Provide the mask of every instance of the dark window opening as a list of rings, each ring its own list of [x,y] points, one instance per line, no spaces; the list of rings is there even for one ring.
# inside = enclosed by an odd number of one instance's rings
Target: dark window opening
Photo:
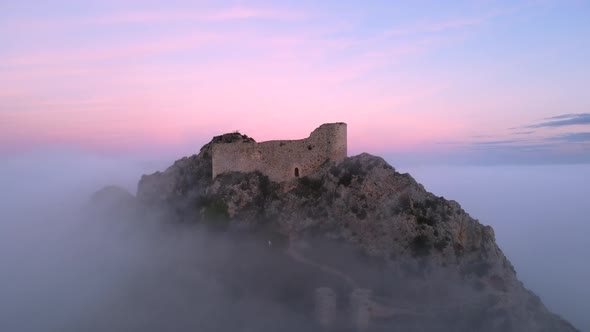
[[[312,148],[312,145],[308,145],[308,150],[312,150],[313,146]]]
[[[295,177],[299,177],[299,169],[297,168],[296,167],[294,171]]]

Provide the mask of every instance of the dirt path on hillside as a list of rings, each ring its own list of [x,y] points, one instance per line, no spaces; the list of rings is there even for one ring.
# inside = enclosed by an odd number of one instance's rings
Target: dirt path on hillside
[[[347,284],[353,288],[357,288],[358,287],[354,280],[348,275],[336,269],[326,265],[309,260],[296,250],[291,241],[289,243],[286,253],[289,257],[296,261],[307,265],[312,266],[326,273],[334,275],[344,280]]]
[[[352,288],[358,288],[358,286],[354,279],[345,273],[327,265],[315,262],[305,257],[299,252],[297,250],[293,244],[293,241],[289,241],[289,244],[286,250],[286,254],[295,261],[314,267],[326,273],[331,274],[343,280]],[[390,318],[396,315],[416,315],[421,316],[425,314],[418,313],[412,310],[392,307],[380,304],[370,299],[370,312],[372,317],[379,318]]]

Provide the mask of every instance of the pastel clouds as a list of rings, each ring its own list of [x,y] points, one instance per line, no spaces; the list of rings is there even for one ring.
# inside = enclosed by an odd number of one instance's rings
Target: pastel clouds
[[[140,12],[120,13],[106,16],[90,18],[75,22],[81,24],[113,24],[136,23],[157,23],[187,21],[221,21],[236,20],[259,19],[279,20],[286,19],[293,19],[298,17],[296,14],[276,11],[274,10],[254,8],[237,7],[220,10],[204,10],[196,12],[176,11]]]
[[[398,28],[390,30],[385,32],[385,35],[391,37],[395,37],[411,35],[423,33],[437,33],[442,32],[446,30],[463,28],[468,27],[479,25],[485,22],[485,18],[465,18],[456,20],[437,22],[423,23],[419,23],[413,26],[404,28]]]
[[[9,146],[58,143],[117,149],[130,149],[156,144],[173,146],[195,141],[205,142],[211,135],[238,129],[260,140],[304,137],[321,122],[348,121],[351,151],[420,151],[452,149],[435,144],[441,141],[461,141],[483,131],[499,140],[509,140],[503,130],[520,122],[534,123],[539,116],[532,113],[535,106],[544,104],[544,96],[534,101],[519,92],[504,94],[502,85],[485,86],[488,81],[481,68],[494,68],[498,63],[478,65],[474,59],[457,57],[454,51],[481,41],[477,36],[496,24],[496,18],[509,18],[512,12],[488,9],[427,20],[419,16],[412,22],[383,21],[380,28],[369,27],[360,14],[343,13],[329,7],[297,6],[279,8],[275,5],[241,6],[216,4],[217,7],[148,9],[112,9],[61,18],[22,19],[15,24],[31,28],[18,30],[16,35],[0,34],[11,46],[0,49],[0,146]],[[530,109],[529,113],[513,113],[519,109]]]
[[[197,23],[219,23],[231,21],[254,20],[287,21],[300,20],[306,16],[300,11],[290,11],[266,8],[236,6],[225,8],[211,8],[206,7],[189,10],[136,10],[120,12],[112,12],[107,14],[91,15],[61,19],[39,19],[7,20],[6,24],[9,28],[21,31],[34,31],[40,29],[72,29],[95,25],[113,25],[120,26],[128,24],[174,24],[190,22]]]
[[[51,51],[46,53],[40,53],[28,55],[15,55],[7,57],[0,66],[6,68],[22,66],[50,66],[63,65],[74,66],[81,63],[91,64],[96,62],[105,61],[116,59],[140,57],[144,55],[192,48],[218,39],[219,37],[213,34],[191,34],[185,36],[153,41],[135,42],[137,43],[115,46],[84,48],[76,48],[68,50]]]

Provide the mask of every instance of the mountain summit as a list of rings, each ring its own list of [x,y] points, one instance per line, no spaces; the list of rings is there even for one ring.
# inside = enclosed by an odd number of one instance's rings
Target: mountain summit
[[[310,158],[314,167],[306,167],[307,163],[282,163],[289,167],[289,172],[265,174],[264,154],[272,150],[266,146],[258,156],[260,144],[238,132],[215,137],[195,155],[178,160],[165,171],[143,176],[139,182],[135,205],[140,215],[157,215],[168,223],[183,225],[201,225],[219,235],[253,238],[260,247],[256,254],[240,251],[235,253],[262,262],[246,266],[230,263],[224,265],[229,274],[245,276],[236,280],[225,274],[221,277],[229,288],[240,289],[239,296],[280,298],[276,304],[296,313],[311,324],[305,328],[321,330],[379,331],[392,330],[419,331],[577,331],[570,324],[548,310],[537,296],[525,288],[517,277],[516,271],[497,245],[492,227],[483,225],[464,211],[458,203],[430,193],[408,174],[401,174],[381,158],[364,153],[356,156],[332,159]],[[247,151],[249,162],[256,160],[258,166],[234,171],[224,162],[224,172],[216,172],[216,159],[219,166],[219,150],[226,159],[229,151]],[[323,148],[318,141],[312,143],[307,139],[293,142],[295,155]],[[338,124],[339,136],[346,138],[345,125]],[[286,146],[288,141],[275,141],[272,148]],[[235,163],[245,159],[243,155],[235,155]],[[328,135],[321,140],[333,142]],[[269,282],[269,268],[274,272]]]

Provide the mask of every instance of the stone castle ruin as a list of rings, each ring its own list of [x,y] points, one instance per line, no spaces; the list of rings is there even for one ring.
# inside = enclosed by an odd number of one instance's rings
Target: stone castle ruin
[[[324,330],[332,330],[342,328],[348,328],[352,327],[353,330],[359,332],[368,331],[372,314],[372,308],[375,304],[372,300],[372,289],[355,288],[351,291],[349,301],[350,307],[345,312],[338,308],[337,293],[332,289],[326,286],[315,289],[314,300],[315,304],[314,315],[317,322]]]
[[[322,125],[313,131],[308,138],[297,140],[280,140],[257,143],[253,140],[228,143],[215,143],[212,147],[212,174],[213,178],[220,174],[233,171],[242,172],[248,172],[259,171],[269,177],[271,181],[282,182],[311,174],[316,170],[327,160],[341,161],[347,157],[347,125],[343,123],[331,123]]]
[[[277,182],[285,182],[312,174],[327,160],[340,161],[347,157],[347,125],[343,123],[331,123],[322,125],[313,131],[308,138],[297,140],[280,140],[257,143],[250,137],[236,133],[222,135],[215,138],[211,147],[212,167],[212,177],[228,172],[249,172],[258,171],[268,176],[270,180]],[[361,288],[353,284],[349,296],[346,307],[342,306],[335,291],[331,288],[326,286],[317,288],[313,294],[314,304],[313,315],[318,325],[325,330],[332,330],[343,328],[360,332],[369,330],[371,319],[376,318],[388,318],[397,312],[385,306],[380,305],[372,299],[372,290]],[[310,261],[295,251],[290,251],[291,257],[302,263],[310,265],[344,278],[349,282],[345,275],[329,267]]]

